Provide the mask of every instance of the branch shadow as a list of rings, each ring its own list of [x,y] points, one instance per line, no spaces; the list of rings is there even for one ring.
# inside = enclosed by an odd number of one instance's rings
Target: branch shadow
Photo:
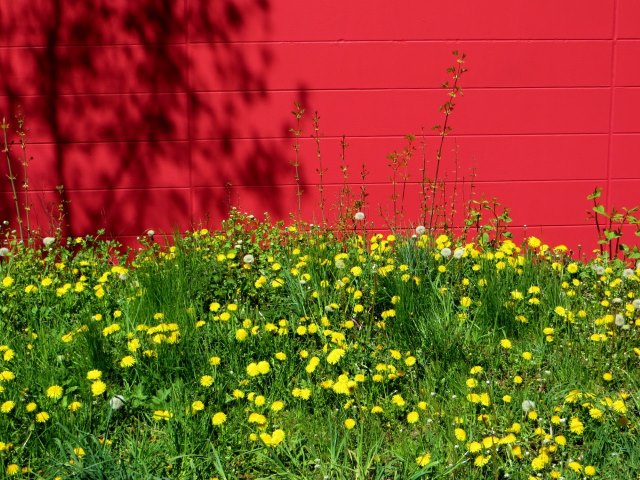
[[[267,73],[276,60],[267,43],[249,50],[243,40],[257,31],[268,37],[270,0],[177,1],[161,0],[75,2],[71,0],[30,1],[18,0],[0,10],[0,113],[15,127],[14,113],[20,109],[25,113],[29,154],[34,158],[29,167],[29,186],[33,216],[43,236],[52,232],[57,204],[66,205],[66,216],[61,225],[63,235],[83,235],[103,226],[108,237],[135,237],[148,228],[167,231],[190,228],[204,217],[214,220],[224,218],[239,195],[255,193],[257,187],[269,187],[260,204],[276,215],[282,215],[285,207],[276,185],[290,177],[285,138],[290,127],[284,120],[275,138],[266,138],[262,132],[242,124],[254,111],[267,109],[271,101]],[[5,175],[7,167],[4,158],[0,168],[3,180],[0,184],[0,219],[16,216]],[[12,158],[16,161],[17,145],[12,145]],[[64,186],[59,195],[56,186]]]

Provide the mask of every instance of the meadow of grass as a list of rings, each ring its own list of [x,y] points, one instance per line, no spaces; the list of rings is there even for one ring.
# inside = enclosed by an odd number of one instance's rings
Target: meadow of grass
[[[418,230],[414,235],[343,233],[297,224],[287,227],[234,211],[220,231],[197,230],[175,238],[166,247],[147,238],[136,252],[121,252],[114,244],[89,238],[47,239],[47,246],[29,247],[9,238],[0,260],[0,475],[15,478],[159,479],[163,478],[274,479],[565,478],[632,479],[640,469],[640,374],[640,267],[599,257],[588,262],[572,260],[565,251],[530,237],[518,245],[510,241],[468,243]]]

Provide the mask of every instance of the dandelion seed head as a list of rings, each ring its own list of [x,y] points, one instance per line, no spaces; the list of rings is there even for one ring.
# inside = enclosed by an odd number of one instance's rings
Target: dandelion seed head
[[[528,413],[531,411],[535,410],[536,405],[534,404],[536,403],[530,400],[524,400],[522,403],[522,409],[524,413]]]
[[[124,397],[121,395],[115,395],[110,399],[109,404],[111,409],[114,410],[118,410],[123,407],[126,401]]]

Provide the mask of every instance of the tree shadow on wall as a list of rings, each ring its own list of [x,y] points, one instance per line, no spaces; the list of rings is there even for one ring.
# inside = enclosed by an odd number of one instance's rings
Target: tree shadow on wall
[[[281,143],[266,141],[258,131],[247,135],[239,119],[269,103],[267,72],[275,60],[265,45],[249,52],[244,45],[245,38],[264,38],[269,32],[269,0],[173,1],[159,0],[77,2],[70,0],[18,0],[2,6],[0,21],[0,115],[10,116],[20,108],[26,117],[30,155],[34,158],[29,167],[31,203],[45,235],[52,205],[62,202],[67,205],[66,234],[79,235],[106,226],[108,236],[135,236],[147,229],[189,228],[204,213],[218,220],[229,210],[229,186],[276,185],[291,175]],[[13,211],[3,159],[0,203],[3,218]],[[264,201],[264,208],[282,216],[282,203],[272,188]],[[64,186],[62,199],[57,197],[56,186]],[[282,123],[279,134],[286,135],[287,125]]]

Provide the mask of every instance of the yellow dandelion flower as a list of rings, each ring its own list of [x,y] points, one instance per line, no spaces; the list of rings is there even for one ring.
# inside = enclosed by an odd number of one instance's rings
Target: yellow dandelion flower
[[[534,248],[534,249],[540,247],[541,243],[542,243],[541,240],[536,237],[532,236],[527,239],[527,243],[529,247]]]
[[[503,338],[505,339],[500,340],[500,346],[505,349],[511,349],[512,347],[512,343],[509,339]]]
[[[72,412],[76,412],[78,410],[82,407],[82,403],[78,401],[73,401],[68,405],[68,409]]]
[[[6,414],[11,412],[15,406],[15,402],[10,400],[7,400],[0,405],[0,412]]]
[[[617,400],[612,403],[611,407],[615,412],[620,414],[624,414],[627,412],[627,408],[623,400]]]
[[[155,410],[153,414],[153,419],[157,421],[163,420],[165,421],[169,421],[173,416],[173,415],[170,411],[166,410]]]
[[[17,464],[13,463],[8,465],[7,466],[5,470],[5,471],[8,476],[12,476],[17,474],[20,472],[20,468]]]
[[[195,400],[197,401],[192,402],[191,406],[191,410],[192,414],[194,414],[200,411],[202,411],[205,407],[203,402],[199,400]]]
[[[134,339],[129,340],[127,344],[127,348],[130,352],[134,352],[138,350],[140,347],[140,340],[136,338],[132,338]]]
[[[580,473],[582,470],[582,466],[579,462],[575,461],[572,461],[568,463],[568,467],[572,470],[577,473]]]
[[[345,427],[349,430],[353,429],[355,427],[356,423],[356,421],[352,418],[347,418],[344,422]]]
[[[261,374],[267,374],[270,370],[270,364],[266,361],[259,361],[257,365],[258,372]]]
[[[504,437],[500,439],[499,439],[498,443],[501,445],[508,444],[506,445],[511,444],[516,442],[517,438],[512,432]]]
[[[564,307],[560,306],[556,306],[554,309],[554,312],[561,317],[566,317],[566,310]]]
[[[282,401],[275,401],[271,404],[270,409],[275,412],[276,412],[280,411],[284,409],[284,402]]]
[[[101,380],[97,380],[92,383],[91,387],[91,391],[93,396],[98,396],[102,394],[106,391],[107,387],[105,383]]]
[[[599,409],[594,407],[589,410],[589,414],[592,418],[596,419],[600,419],[603,415],[603,411]]]
[[[227,418],[226,414],[222,412],[217,412],[212,416],[211,421],[214,426],[218,426],[221,425],[226,422]]]
[[[125,368],[129,368],[135,365],[136,361],[135,357],[130,355],[123,357],[120,362],[120,367]]]
[[[232,393],[233,397],[236,399],[240,399],[244,398],[245,395],[244,392],[238,389],[235,389]]]
[[[292,395],[297,398],[300,398],[304,400],[308,400],[310,398],[311,394],[311,390],[307,388],[294,388],[292,391]]]
[[[471,453],[476,453],[482,450],[482,444],[476,441],[473,441],[467,445],[467,450]]]
[[[534,471],[535,470],[542,470],[549,463],[550,459],[548,455],[544,453],[541,453],[541,454],[537,456],[532,460],[531,465]]]
[[[200,385],[204,387],[209,387],[213,384],[214,380],[212,376],[208,375],[205,375],[200,378]]]
[[[499,438],[495,436],[487,436],[482,439],[482,443],[484,448],[486,449],[490,449],[491,448],[495,445],[499,443]]]
[[[340,348],[335,348],[337,349],[334,349],[328,354],[326,359],[328,364],[335,364],[346,354],[345,350]]]
[[[253,412],[249,415],[248,419],[248,423],[254,423],[258,425],[263,426],[267,424],[267,419],[264,415],[254,412]]]
[[[45,411],[42,411],[36,414],[36,422],[41,423],[46,423],[50,418],[49,414]]]
[[[423,467],[427,466],[430,462],[431,458],[431,454],[429,453],[425,453],[423,454],[418,456],[415,460],[418,466]]]
[[[280,429],[275,429],[271,436],[271,446],[275,446],[281,443],[285,438],[285,434],[284,430]]]
[[[419,420],[419,416],[418,412],[414,411],[412,411],[407,414],[407,422],[411,424],[415,423]]]
[[[577,435],[581,435],[584,431],[584,426],[580,419],[576,417],[572,417],[569,424],[571,432]]]
[[[260,373],[258,366],[258,364],[254,362],[252,362],[246,367],[246,371],[249,376],[253,377],[259,375]]]
[[[46,393],[47,397],[53,399],[60,399],[62,396],[63,392],[63,388],[58,385],[54,385],[47,388]]]

